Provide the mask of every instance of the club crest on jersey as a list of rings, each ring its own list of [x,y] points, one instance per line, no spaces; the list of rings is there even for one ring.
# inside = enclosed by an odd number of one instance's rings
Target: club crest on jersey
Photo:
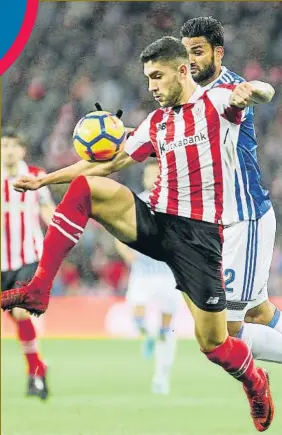
[[[163,140],[158,140],[158,145],[161,154],[169,152],[174,150],[178,148],[185,147],[189,145],[196,145],[207,142],[207,137],[205,133],[200,132],[200,133],[195,135],[181,138],[167,143]]]
[[[195,117],[195,119],[201,119],[203,117],[204,113],[204,109],[201,104],[201,106],[197,105],[199,106],[196,106],[194,115]]]

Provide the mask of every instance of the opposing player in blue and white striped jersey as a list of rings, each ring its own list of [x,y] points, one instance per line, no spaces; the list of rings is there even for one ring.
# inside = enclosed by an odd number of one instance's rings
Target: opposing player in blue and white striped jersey
[[[228,316],[228,327],[230,335],[241,337],[251,344],[254,358],[282,362],[282,314],[268,299],[267,284],[272,257],[275,238],[276,222],[274,213],[268,191],[261,186],[261,174],[257,158],[257,142],[254,124],[254,107],[249,107],[240,128],[240,132],[237,145],[237,161],[235,177],[235,187],[238,213],[237,222],[224,229],[223,260],[223,265],[226,289]],[[202,93],[209,89],[222,85],[241,83],[245,80],[237,74],[221,65],[224,54],[224,32],[222,24],[211,17],[199,17],[187,21],[181,28],[180,35],[189,57],[192,77],[201,87],[196,92]]]
[[[172,273],[169,267],[163,262],[157,261],[140,253],[117,241],[116,244],[117,249],[124,259],[130,266],[130,274],[127,295],[127,300],[131,306],[133,311],[133,318],[140,335],[144,337],[143,348],[146,357],[149,358],[155,350],[155,369],[152,384],[152,391],[156,393],[161,393],[165,394],[169,393],[170,387],[170,370],[175,358],[176,344],[176,338],[172,328],[172,322],[180,303],[182,302],[181,293],[175,290],[176,284]],[[143,182],[145,190],[138,195],[145,203],[148,200],[151,188],[156,180],[159,173],[159,168],[156,160],[149,160],[144,170]],[[152,304],[156,305],[160,314],[160,326],[156,338],[148,326],[148,314]]]

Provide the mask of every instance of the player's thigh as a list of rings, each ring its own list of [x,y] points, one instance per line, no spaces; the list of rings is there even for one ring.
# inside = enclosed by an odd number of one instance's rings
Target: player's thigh
[[[275,311],[275,307],[269,302],[268,298],[267,283],[265,284],[254,301],[232,301],[232,304],[227,299],[227,319],[230,326],[230,331],[236,331],[236,326],[233,325],[245,322],[249,323],[253,323],[268,324],[271,320]],[[233,333],[229,334],[233,336]]]
[[[207,222],[197,221],[183,218],[173,217],[169,218],[164,233],[164,242],[166,246],[166,260],[174,275],[178,289],[186,293],[195,305],[200,309],[207,312],[222,312],[226,307],[226,302],[224,284],[222,277],[222,240],[221,227]]]
[[[240,303],[243,310],[248,302],[256,299],[268,278],[271,263],[274,244],[276,224],[273,210],[271,208],[264,216],[255,221],[244,221],[224,229],[223,233],[224,237],[223,250],[223,269],[226,291],[227,306],[228,310],[240,311]]]
[[[164,242],[166,247],[167,257],[167,264],[170,266],[177,284],[177,288],[184,293],[185,300],[193,316],[195,323],[195,331],[196,337],[203,351],[207,352],[212,350],[217,346],[225,341],[227,334],[226,311],[226,303],[224,285],[222,277],[222,227],[211,223],[176,217],[165,218],[166,224],[164,227]]]
[[[184,298],[191,313],[193,317],[195,325],[195,335],[200,345],[201,349],[205,352],[209,352],[213,350],[225,341],[228,335],[227,328],[226,310],[218,312],[211,312],[205,311],[196,306],[186,293],[183,293]]]
[[[133,193],[125,186],[111,179],[107,178],[97,177],[86,177],[90,188],[92,200],[92,208],[91,213],[92,217],[100,223],[115,237],[124,242],[132,242],[136,241],[137,235],[136,209],[135,204],[135,199]]]

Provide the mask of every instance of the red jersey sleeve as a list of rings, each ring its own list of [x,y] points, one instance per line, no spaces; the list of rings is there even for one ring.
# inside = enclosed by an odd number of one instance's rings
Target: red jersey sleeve
[[[155,151],[151,142],[150,137],[150,122],[152,117],[151,113],[140,125],[137,129],[132,132],[125,144],[123,150],[135,160],[139,162],[143,161],[148,157]]]

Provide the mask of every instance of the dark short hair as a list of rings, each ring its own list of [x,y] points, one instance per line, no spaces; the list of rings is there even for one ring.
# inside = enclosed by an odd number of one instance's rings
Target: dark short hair
[[[21,146],[26,148],[27,145],[26,140],[22,133],[19,132],[16,128],[12,127],[5,127],[7,128],[2,128],[1,137],[6,137],[14,139],[17,139],[20,145]]]
[[[149,45],[141,52],[140,56],[140,60],[144,63],[151,61],[163,60],[164,61],[171,61],[184,58],[188,61],[187,53],[185,48],[179,39],[171,36],[165,36],[155,41]]]
[[[191,19],[184,23],[180,31],[181,38],[188,37],[186,38],[201,37],[199,36],[205,37],[208,42],[210,43],[213,48],[217,46],[224,46],[224,30],[222,24],[217,20],[210,16],[205,17],[199,17]]]

